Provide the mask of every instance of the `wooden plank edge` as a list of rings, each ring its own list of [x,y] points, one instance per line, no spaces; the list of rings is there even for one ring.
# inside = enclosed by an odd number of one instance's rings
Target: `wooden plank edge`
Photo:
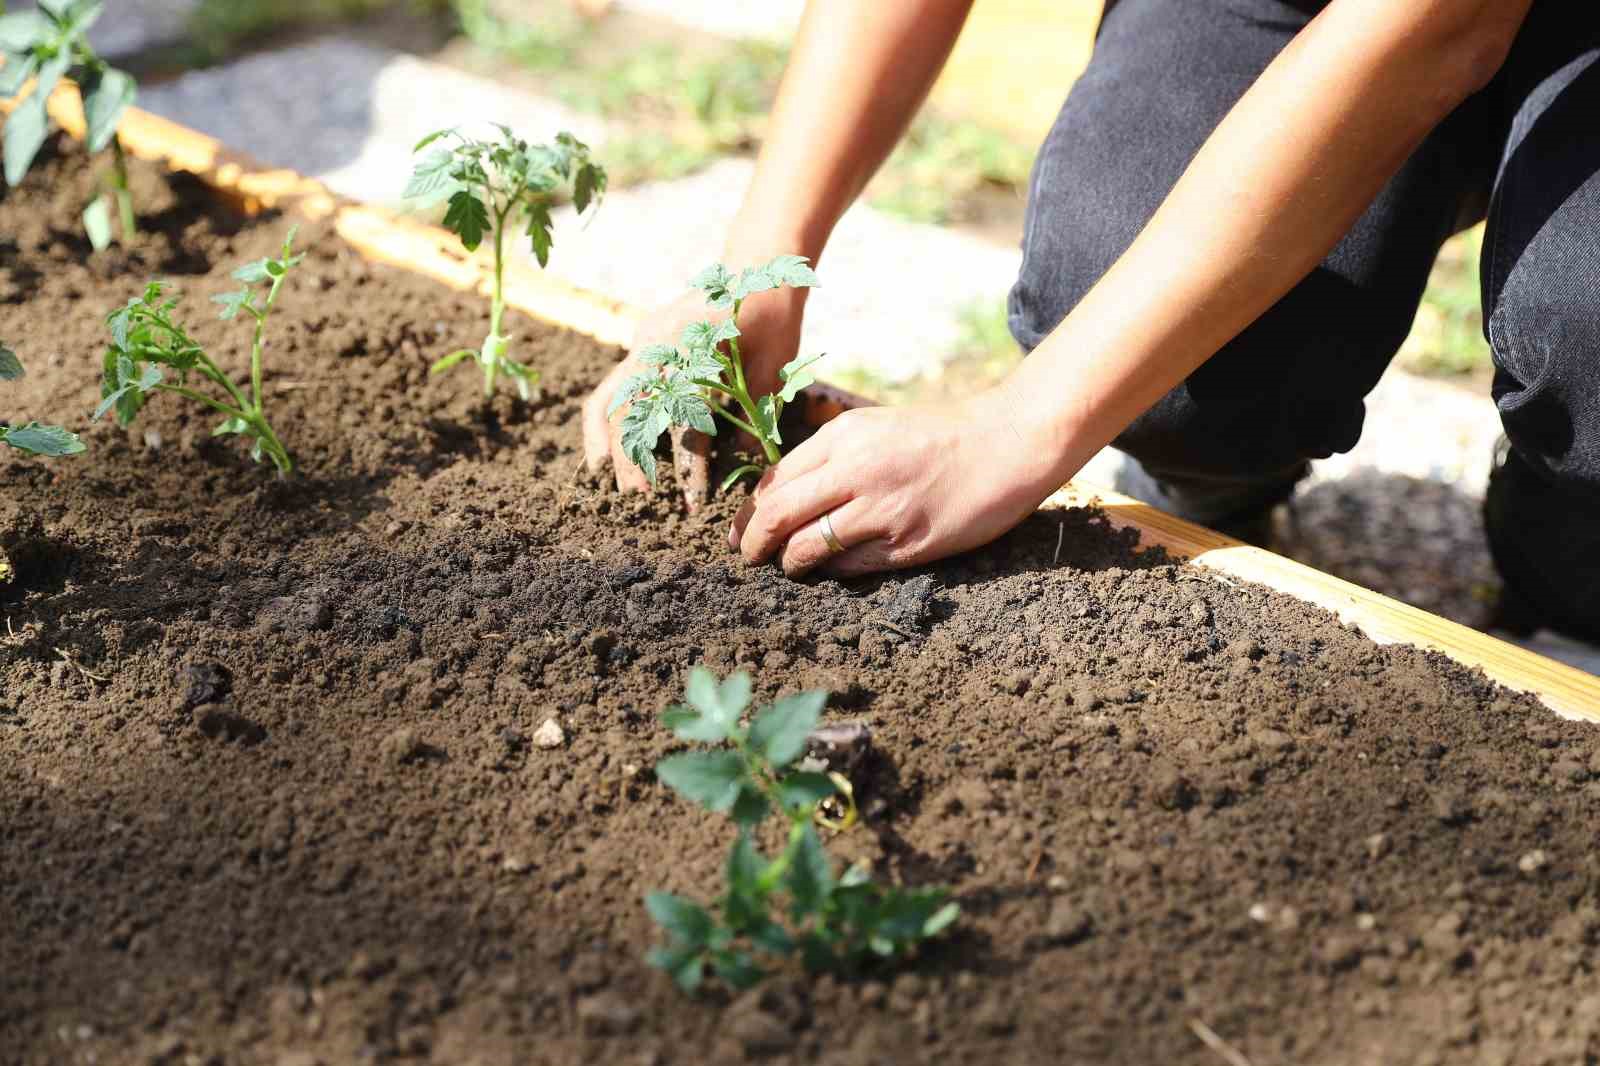
[[[1159,545],[1218,576],[1254,582],[1320,606],[1380,644],[1409,644],[1442,653],[1466,666],[1481,668],[1486,676],[1512,690],[1532,694],[1563,718],[1600,722],[1600,679],[1583,671],[1263,549],[1248,545],[1172,516],[1130,497],[1076,482],[1053,495],[1044,506],[1099,506],[1117,526],[1137,528],[1145,545]]]
[[[1233,540],[1119,494],[1075,482],[1051,497],[1044,506],[1099,506],[1115,525],[1138,529],[1143,542],[1162,547],[1220,575],[1259,583],[1323,607],[1379,643],[1407,643],[1443,653],[1513,690],[1532,693],[1563,717],[1600,722],[1600,678],[1271,553]],[[452,233],[371,206],[341,201],[319,182],[286,169],[270,168],[210,137],[135,107],[128,109],[119,132],[126,150],[136,157],[193,173],[251,213],[272,207],[319,219],[334,213],[339,234],[370,259],[407,268],[460,290],[490,291],[492,266],[483,255],[465,256]],[[507,267],[507,302],[525,313],[617,346],[629,344],[638,313],[626,305],[554,280],[517,262]],[[815,426],[870,400],[821,384],[808,391],[806,416]],[[70,134],[81,139],[85,129],[76,87],[64,83],[49,100],[51,116]]]

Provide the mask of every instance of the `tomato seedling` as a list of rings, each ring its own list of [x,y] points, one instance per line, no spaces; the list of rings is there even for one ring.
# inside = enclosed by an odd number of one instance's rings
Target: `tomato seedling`
[[[707,968],[733,987],[746,988],[766,975],[756,960],[756,951],[780,958],[796,956],[812,972],[851,972],[872,959],[893,958],[947,928],[961,913],[944,889],[890,889],[872,883],[864,867],[854,866],[838,876],[815,826],[817,806],[840,791],[832,775],[795,768],[818,721],[828,694],[816,691],[785,697],[740,724],[751,699],[751,678],[742,672],[720,683],[706,668],[695,668],[687,684],[687,705],[667,710],[662,721],[682,740],[727,747],[668,756],[654,767],[657,778],[688,799],[733,819],[738,835],[726,863],[724,892],[714,910],[664,891],[649,894],[646,909],[668,935],[668,943],[649,952],[648,962],[670,974],[685,991],[693,991],[704,979]],[[758,826],[774,815],[788,825],[785,848],[775,857],[763,856],[753,839]]]
[[[741,465],[727,476],[720,487],[724,490],[745,475],[758,475],[781,459],[779,422],[785,406],[815,379],[809,369],[821,356],[794,359],[780,370],[780,391],[757,398],[750,392],[739,344],[738,316],[745,300],[751,295],[783,287],[816,287],[819,281],[803,256],[781,255],[764,265],[747,268],[736,275],[720,263],[709,267],[690,283],[703,291],[712,310],[729,310],[727,319],[693,322],[682,331],[678,345],[655,344],[640,351],[639,360],[651,370],[623,381],[610,405],[611,414],[627,405],[620,430],[625,455],[655,484],[657,465],[654,452],[661,435],[673,426],[685,426],[714,436],[714,415],[749,433],[761,445],[762,460]],[[741,416],[720,400],[737,403]],[[707,393],[718,394],[719,402],[708,400]]]
[[[242,289],[212,298],[222,306],[218,317],[230,321],[243,312],[254,320],[248,397],[171,316],[180,301],[175,297],[164,298],[164,284],[153,280],[142,294],[107,316],[112,342],[105,353],[102,400],[93,417],[98,418],[113,410],[120,425],[131,425],[153,392],[178,394],[222,413],[226,418],[212,430],[212,436],[239,435],[252,441],[251,457],[258,462],[268,457],[282,476],[292,472],[293,462],[269,423],[263,409],[263,354],[266,324],[290,270],[302,261],[303,255],[291,253],[295,230],[291,227],[278,258],[267,258],[242,266],[231,275],[243,284]],[[188,386],[191,372],[212,383],[226,396],[222,401]],[[165,381],[162,366],[178,372],[177,384]]]
[[[0,69],[0,97],[15,98],[35,79],[31,93],[17,103],[4,125],[4,175],[9,186],[19,185],[48,135],[47,99],[64,76],[73,78],[81,90],[88,151],[95,154],[111,147],[112,168],[104,183],[106,189],[83,210],[82,223],[94,249],[102,250],[112,242],[111,202],[115,202],[125,240],[136,231],[125,153],[116,132],[122,117],[137,95],[134,77],[105,63],[88,43],[87,31],[103,12],[104,0],[40,0],[36,9],[0,15],[0,50],[6,62]]]
[[[0,419],[0,442],[24,452],[40,456],[53,457],[81,453],[86,447],[77,435],[61,427],[44,425],[37,422],[11,425]],[[14,351],[0,343],[0,381],[16,381],[25,376],[25,369]]]
[[[501,372],[512,378],[523,401],[528,400],[540,372],[508,355],[511,339],[501,331],[504,312],[504,272],[507,234],[522,229],[541,268],[547,265],[552,246],[552,208],[563,185],[570,185],[572,201],[581,214],[602,198],[607,182],[605,171],[591,159],[589,147],[568,133],[559,133],[552,145],[531,145],[501,125],[499,142],[473,139],[454,129],[437,131],[420,140],[413,153],[427,152],[416,164],[403,196],[423,204],[449,202],[442,224],[458,236],[467,252],[477,251],[486,235],[493,236],[494,272],[489,331],[479,349],[458,350],[434,362],[429,373],[441,374],[466,359],[474,359],[482,370],[485,401],[493,398]]]

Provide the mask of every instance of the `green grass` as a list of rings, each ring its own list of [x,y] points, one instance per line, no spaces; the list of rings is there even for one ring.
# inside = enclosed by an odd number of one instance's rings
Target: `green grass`
[[[1465,377],[1486,374],[1491,366],[1489,349],[1483,337],[1479,281],[1479,270],[1483,228],[1479,226],[1447,242],[1436,263],[1412,330],[1397,356],[1400,366],[1414,373],[1444,377]]]
[[[1009,136],[975,122],[950,120],[925,111],[916,121],[875,180],[869,197],[872,204],[884,211],[915,222],[942,224],[965,221],[973,214],[972,199],[986,188],[1003,189],[1020,196],[1025,190],[1033,157],[1032,149]]]
[[[373,16],[386,11],[401,9],[436,14],[449,10],[451,0],[202,0],[189,17],[189,54],[184,57],[188,64],[207,65],[222,61],[256,39],[295,28],[330,24]]]

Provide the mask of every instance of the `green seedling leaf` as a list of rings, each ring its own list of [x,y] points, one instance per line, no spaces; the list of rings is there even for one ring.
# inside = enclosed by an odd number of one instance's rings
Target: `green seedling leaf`
[[[420,152],[442,138],[454,133],[454,128],[435,131],[426,135],[418,141],[412,150],[413,154]]]
[[[592,204],[597,204],[604,194],[607,183],[607,177],[604,170],[590,162],[579,167],[574,182],[573,203],[579,213],[586,212]]]
[[[136,101],[137,89],[134,79],[123,71],[108,67],[100,71],[91,73],[83,84],[83,104],[87,130],[86,145],[90,152],[97,153],[108,147],[127,109]]]
[[[527,231],[536,259],[542,268],[547,266],[553,242],[552,231],[552,220],[548,203],[540,202],[527,206],[526,213],[528,218]]]
[[[766,975],[747,953],[738,951],[723,951],[712,954],[712,967],[717,976],[731,987],[741,990],[752,987]]]
[[[0,430],[0,440],[21,451],[45,457],[59,457],[80,453],[85,450],[85,445],[77,435],[61,427],[44,425],[36,422],[29,423]]]
[[[735,751],[693,752],[668,757],[656,765],[657,778],[688,799],[718,813],[730,811],[739,796],[746,774],[744,763]]]
[[[783,806],[789,810],[812,810],[819,803],[837,794],[838,788],[826,774],[808,771],[790,774],[781,781],[778,788]]]
[[[793,402],[802,390],[815,382],[817,378],[808,370],[823,357],[819,355],[806,359],[798,357],[780,369],[779,375],[783,385],[778,397],[786,404]]]
[[[271,269],[273,263],[270,259],[263,258],[240,267],[232,272],[232,277],[248,285],[272,281],[274,275]],[[282,273],[281,266],[278,274]]]
[[[725,492],[745,476],[753,476],[759,479],[764,473],[765,468],[755,464],[745,464],[736,468],[727,475],[720,484],[719,492]]]
[[[253,326],[249,385],[242,387],[220,369],[180,323],[172,317],[179,303],[176,297],[165,298],[162,282],[152,280],[141,294],[106,315],[112,342],[103,359],[102,399],[94,415],[98,419],[112,410],[123,427],[134,422],[149,397],[158,391],[180,394],[225,415],[213,431],[213,437],[237,435],[250,441],[250,455],[259,462],[270,459],[281,475],[292,472],[292,460],[265,416],[261,384],[264,372],[262,361],[266,326],[290,270],[304,258],[292,253],[293,229],[289,230],[281,258],[250,263],[233,272],[247,287],[213,299],[221,305],[220,318],[233,319],[241,309],[249,311]],[[267,293],[259,301],[248,285],[267,282]],[[162,367],[171,368],[179,373],[176,385],[165,382]],[[213,388],[209,397],[202,390],[207,383]]]
[[[92,247],[97,251],[102,251],[109,247],[113,239],[112,223],[109,203],[104,195],[94,198],[82,213],[82,224]]]
[[[646,908],[658,924],[684,945],[698,947],[706,945],[710,940],[716,924],[711,915],[697,904],[669,893],[659,891],[650,893],[646,898]]]
[[[822,910],[834,888],[834,873],[830,862],[813,825],[808,820],[801,828],[799,840],[795,847],[793,861],[786,879],[786,885],[791,897],[791,913],[796,921],[801,921],[809,914]]]
[[[754,827],[762,823],[771,812],[771,804],[763,793],[755,785],[747,783],[741,787],[739,794],[729,813],[732,820],[741,827]]]
[[[812,691],[786,697],[760,713],[752,721],[747,742],[750,748],[762,756],[776,769],[784,768],[804,752],[807,740],[816,727],[827,699],[827,692]]]
[[[25,369],[19,358],[14,351],[4,345],[0,345],[0,381],[13,381],[22,379],[25,375]]]
[[[211,301],[220,305],[219,318],[226,321],[234,319],[242,309],[252,309],[253,294],[248,288],[237,291],[213,296]]]
[[[475,357],[483,373],[485,402],[492,398],[503,371],[526,402],[539,378],[536,371],[506,357],[506,345],[498,342],[505,305],[503,284],[506,237],[521,229],[540,267],[547,266],[553,247],[552,208],[561,185],[571,184],[573,199],[581,212],[597,201],[605,186],[605,173],[589,157],[589,148],[568,134],[559,134],[554,145],[530,145],[503,124],[497,124],[499,140],[476,140],[452,129],[436,131],[420,139],[413,150],[416,159],[403,196],[424,204],[449,199],[442,225],[457,235],[466,251],[474,253],[491,234],[494,238],[495,267],[488,335]],[[433,366],[438,372],[461,362],[453,354]]]
[[[689,706],[670,709],[663,718],[677,736],[685,740],[709,743],[719,743],[729,738],[738,726],[739,718],[750,703],[752,684],[749,675],[740,673],[719,684],[714,675],[703,667],[696,667],[690,672],[686,693]]]
[[[443,222],[446,228],[457,234],[468,251],[475,251],[481,244],[485,233],[490,230],[491,224],[488,209],[475,193],[466,189],[460,189],[450,197],[449,206]]]
[[[691,283],[692,287],[701,289],[705,293],[710,306],[718,309],[731,306],[734,300],[732,291],[735,281],[730,271],[722,264],[714,264],[695,276]]]
[[[693,994],[703,982],[705,962],[701,949],[681,947],[656,948],[647,953],[646,960],[648,964],[669,974],[684,993]]]
[[[730,748],[671,756],[657,764],[657,778],[697,802],[729,815],[738,830],[724,869],[725,887],[719,898],[720,918],[679,897],[655,893],[646,906],[668,932],[669,942],[646,956],[651,964],[669,972],[686,991],[700,986],[707,967],[726,985],[742,989],[766,976],[754,959],[757,951],[784,957],[796,954],[812,972],[846,970],[903,954],[913,944],[944,931],[960,914],[942,889],[883,889],[873,883],[866,865],[852,866],[837,878],[813,817],[817,803],[833,795],[854,791],[847,778],[811,772],[783,773],[783,767],[798,757],[827,700],[824,692],[799,693],[755,713],[747,731],[738,724],[750,701],[752,682],[743,673],[720,683],[710,672],[698,668],[689,679],[688,705],[671,708],[662,718],[680,737],[730,744]],[[788,824],[786,847],[775,859],[764,857],[753,842],[761,822],[774,815]]]
[[[429,374],[439,374],[447,371],[463,360],[469,358],[476,358],[479,353],[471,349],[461,349],[438,360],[430,366]]]
[[[57,32],[54,23],[38,11],[29,10],[0,15],[0,50],[12,55],[24,54],[54,38]]]
[[[37,69],[37,61],[31,54],[15,52],[5,48],[0,48],[0,53],[4,58],[4,65],[0,69],[0,97],[9,98],[14,97],[33,76]]]
[[[780,255],[767,264],[764,270],[769,277],[781,285],[798,288],[805,287],[817,287],[820,283],[817,276],[808,264],[808,260],[804,257],[796,255]]]
[[[48,120],[43,96],[36,91],[9,115],[3,128],[3,155],[5,179],[8,185],[15,186],[19,184],[44,142],[48,131]]]

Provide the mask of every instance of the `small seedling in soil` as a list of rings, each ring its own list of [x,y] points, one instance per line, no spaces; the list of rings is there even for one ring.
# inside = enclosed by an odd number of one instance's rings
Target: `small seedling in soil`
[[[511,338],[501,332],[505,305],[503,286],[507,236],[521,230],[528,238],[540,267],[547,266],[552,246],[552,209],[557,193],[569,184],[574,205],[581,214],[602,197],[607,183],[605,171],[591,159],[589,147],[568,133],[559,133],[552,145],[531,145],[500,125],[500,141],[475,140],[453,129],[434,132],[416,144],[415,153],[429,149],[416,164],[403,196],[424,203],[449,202],[442,224],[459,237],[466,251],[475,252],[487,234],[493,237],[494,275],[489,331],[479,350],[461,349],[440,359],[430,368],[433,374],[443,373],[468,358],[474,359],[482,370],[485,400],[493,398],[501,372],[512,378],[524,402],[539,381],[539,371],[508,356]]]
[[[48,135],[47,99],[62,78],[70,76],[81,88],[87,147],[91,153],[112,149],[112,168],[104,183],[106,189],[90,203],[81,216],[85,230],[95,250],[104,250],[112,241],[111,201],[116,205],[125,241],[137,230],[124,151],[116,132],[121,119],[137,95],[134,77],[105,63],[88,43],[87,31],[103,12],[104,0],[40,0],[37,9],[0,15],[0,51],[6,60],[0,70],[0,97],[16,98],[34,78],[32,93],[18,103],[4,124],[4,176],[9,186],[19,185]]]
[[[14,426],[0,419],[0,442],[27,453],[50,457],[81,453],[86,447],[78,436],[61,427],[43,425],[34,421]],[[21,379],[25,374],[24,368],[14,351],[0,343],[0,381],[13,381]]]
[[[838,877],[818,833],[814,819],[819,804],[841,792],[833,775],[796,769],[828,696],[824,691],[789,696],[754,714],[747,726],[740,721],[751,700],[751,678],[742,672],[720,683],[706,668],[695,668],[687,685],[688,705],[669,708],[662,720],[682,740],[727,747],[672,755],[656,764],[656,777],[686,798],[733,819],[738,833],[725,868],[725,889],[712,909],[667,892],[650,893],[646,909],[668,934],[668,943],[649,952],[648,962],[670,974],[685,991],[693,991],[703,980],[708,968],[731,986],[745,988],[765,977],[755,953],[781,958],[797,956],[811,972],[852,972],[872,960],[894,957],[947,928],[960,913],[943,889],[905,890],[874,885],[863,867],[852,867]],[[754,840],[758,827],[773,816],[787,825],[786,845],[776,857],[763,856]]]
[[[754,398],[749,389],[739,344],[738,316],[745,300],[751,295],[783,287],[815,287],[819,281],[802,256],[784,254],[764,265],[747,268],[737,275],[719,263],[700,273],[690,284],[704,291],[711,309],[731,312],[725,320],[693,322],[682,331],[678,345],[657,344],[640,351],[640,361],[652,370],[625,380],[611,402],[610,413],[627,406],[621,429],[625,455],[655,483],[657,466],[654,452],[661,435],[673,426],[686,426],[709,435],[715,435],[714,414],[750,434],[762,448],[761,460],[740,465],[721,483],[723,491],[745,475],[758,475],[781,459],[779,422],[785,406],[815,380],[809,369],[821,356],[794,359],[780,370],[781,389],[776,393]],[[723,400],[736,404],[743,415],[733,412]],[[708,400],[707,393],[717,394],[718,402]]]
[[[251,352],[251,378],[247,396],[171,316],[179,301],[175,296],[164,299],[164,283],[153,280],[143,294],[107,316],[113,342],[105,354],[101,402],[93,417],[98,418],[113,410],[120,425],[131,425],[153,392],[171,392],[217,410],[226,417],[212,430],[212,436],[239,435],[252,441],[251,455],[257,462],[269,457],[282,476],[292,472],[293,462],[263,412],[263,352],[267,322],[289,271],[303,260],[303,255],[291,254],[295,230],[291,228],[278,258],[267,258],[245,265],[232,274],[244,285],[237,291],[212,298],[222,306],[219,317],[230,321],[243,312],[255,321]],[[188,386],[191,372],[210,382],[226,395],[222,401]],[[165,381],[162,366],[178,371],[178,384]]]

